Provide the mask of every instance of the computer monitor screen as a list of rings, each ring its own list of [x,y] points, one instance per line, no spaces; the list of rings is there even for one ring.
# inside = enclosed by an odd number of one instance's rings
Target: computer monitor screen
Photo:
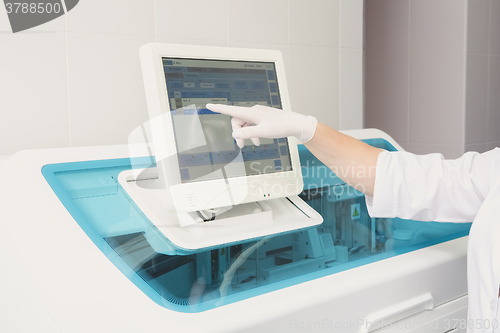
[[[245,147],[240,150],[232,136],[231,120],[229,116],[212,112],[205,107],[207,103],[221,104],[250,107],[258,104],[278,108],[282,108],[275,65],[273,62],[264,62],[193,59],[162,57],[162,61],[176,144],[181,184],[224,178],[236,177],[292,171],[290,152],[287,138],[269,139],[261,139],[261,146],[254,145],[250,140],[246,140]],[[227,167],[228,163],[238,167]],[[213,172],[222,169],[223,173]]]

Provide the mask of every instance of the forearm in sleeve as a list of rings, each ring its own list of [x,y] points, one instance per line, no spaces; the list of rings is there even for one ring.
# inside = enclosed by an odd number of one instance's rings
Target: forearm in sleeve
[[[426,221],[455,222],[472,222],[484,199],[471,177],[471,171],[474,157],[478,153],[468,153],[456,160],[445,160],[441,154],[417,155],[406,152],[382,152],[378,159],[373,198],[367,196],[367,206],[371,217],[396,217]]]

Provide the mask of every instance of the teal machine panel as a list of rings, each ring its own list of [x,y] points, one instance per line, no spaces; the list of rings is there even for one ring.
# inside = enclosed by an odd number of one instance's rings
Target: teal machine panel
[[[266,237],[239,244],[228,244],[198,252],[177,250],[140,210],[116,181],[119,173],[130,168],[155,166],[151,157],[78,162],[46,165],[41,171],[55,193],[75,220],[94,243],[113,264],[153,301],[171,310],[182,312],[199,312],[325,276],[464,236],[469,232],[470,224],[423,222],[396,218],[386,219],[373,219],[368,214],[363,194],[348,186],[304,147],[300,145],[299,152],[305,189],[300,196],[324,217],[324,223],[317,227],[292,233]],[[373,146],[392,151],[396,150],[390,143],[382,139],[363,140]]]

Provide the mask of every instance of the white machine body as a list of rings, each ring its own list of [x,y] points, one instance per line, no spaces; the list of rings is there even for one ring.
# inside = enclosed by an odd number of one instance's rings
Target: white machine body
[[[466,262],[467,237],[462,237],[397,255],[389,251],[386,259],[362,265],[274,290],[269,287],[258,295],[203,311],[190,313],[171,310],[152,301],[99,250],[58,198],[41,173],[42,168],[49,164],[129,158],[128,146],[51,149],[20,152],[0,163],[2,182],[0,188],[0,260],[4,268],[0,282],[0,332],[74,333],[101,332],[139,333],[164,332],[308,332],[312,331],[339,332],[368,332],[378,328],[375,323],[402,325],[400,330],[381,325],[382,331],[401,332],[430,332],[425,327],[436,322],[437,328],[432,332],[446,332],[451,319],[465,318],[467,305]],[[400,146],[386,134],[377,130],[346,131],[346,133],[360,139],[383,138],[401,151]],[[413,323],[414,327],[409,329],[407,323]]]

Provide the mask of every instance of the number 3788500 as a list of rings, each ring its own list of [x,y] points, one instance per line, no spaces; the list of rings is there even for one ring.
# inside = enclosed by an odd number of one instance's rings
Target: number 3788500
[[[40,14],[45,13],[60,13],[62,9],[60,3],[21,3],[19,2],[15,3],[11,3],[7,2],[5,5],[8,14],[15,13],[21,13],[25,14],[29,13],[33,14],[38,13]]]

